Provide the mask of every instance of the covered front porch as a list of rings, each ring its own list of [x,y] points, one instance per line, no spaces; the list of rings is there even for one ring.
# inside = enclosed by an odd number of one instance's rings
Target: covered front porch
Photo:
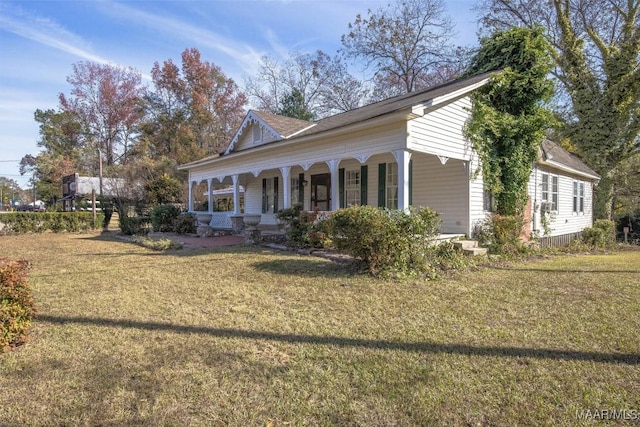
[[[427,206],[436,210],[442,218],[442,235],[458,236],[471,234],[471,212],[470,187],[473,183],[473,174],[467,161],[401,149],[392,151],[274,167],[246,164],[244,171],[228,168],[210,169],[198,174],[191,172],[189,190],[189,211],[196,213],[205,212],[212,215],[210,226],[216,229],[234,229],[234,221],[246,214],[260,215],[260,227],[266,230],[275,229],[277,225],[276,212],[298,205],[304,210],[330,212],[345,207],[366,204],[394,209],[405,209],[411,206]],[[225,203],[222,207],[218,200],[221,195],[225,195]]]

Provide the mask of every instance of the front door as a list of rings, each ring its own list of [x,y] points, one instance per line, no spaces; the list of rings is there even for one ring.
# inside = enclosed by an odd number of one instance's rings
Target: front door
[[[325,174],[311,175],[311,206],[312,210],[329,211],[331,210],[331,185],[330,174]]]

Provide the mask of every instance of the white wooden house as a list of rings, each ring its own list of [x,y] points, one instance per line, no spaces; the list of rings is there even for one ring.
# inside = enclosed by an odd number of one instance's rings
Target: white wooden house
[[[462,131],[470,113],[472,92],[487,82],[491,75],[487,73],[392,98],[313,122],[309,122],[250,110],[224,153],[179,166],[189,172],[189,207],[193,211],[193,197],[197,184],[206,183],[210,199],[213,189],[228,184],[234,196],[234,212],[214,213],[212,227],[231,228],[230,215],[262,214],[262,224],[275,224],[275,212],[299,203],[306,210],[330,211],[349,206],[366,204],[401,209],[412,205],[433,207],[442,217],[441,233],[472,236],[476,225],[486,218],[490,205],[486,199],[477,155]],[[574,233],[591,224],[592,185],[599,178],[593,171],[554,143],[547,141],[542,147],[540,161],[533,166],[530,190],[532,210],[548,209],[553,234]],[[531,211],[531,230],[541,230],[541,216]],[[240,212],[240,186],[244,189],[244,212]],[[577,183],[578,208],[574,209],[574,182]]]

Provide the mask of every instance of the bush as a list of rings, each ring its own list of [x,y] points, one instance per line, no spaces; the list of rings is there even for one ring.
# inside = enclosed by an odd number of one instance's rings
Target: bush
[[[490,216],[481,224],[480,229],[475,236],[483,247],[487,247],[491,253],[507,255],[513,255],[526,252],[526,247],[520,238],[525,220],[519,216],[506,216],[494,214]]]
[[[180,208],[170,204],[169,204],[155,206],[151,213],[151,223],[154,232],[167,232],[174,231],[175,227],[175,223],[180,213]]]
[[[174,232],[181,234],[192,234],[196,232],[196,224],[195,226],[196,216],[191,213],[181,213],[176,219],[174,223]]]
[[[582,239],[584,243],[594,248],[611,248],[615,243],[615,230],[616,224],[614,221],[599,219],[594,222],[593,227],[584,228],[582,235]]]
[[[368,206],[361,206],[337,210],[332,214],[328,226],[329,233],[337,249],[345,252],[362,261],[370,273],[375,275],[393,273],[407,274],[429,271],[430,267],[427,256],[433,244],[433,239],[437,236],[440,224],[438,214],[430,208],[411,208],[409,213],[397,210],[389,210]]]
[[[41,233],[46,231],[61,232],[65,231],[70,232],[79,232],[97,228],[103,224],[104,220],[104,216],[101,212],[96,215],[96,221],[94,224],[92,212],[17,212],[13,213],[5,213],[0,217],[3,227],[0,232],[3,234],[12,234]]]
[[[126,235],[147,235],[150,230],[151,218],[147,216],[128,216],[121,214],[119,218],[119,224],[121,232]]]
[[[319,212],[307,212],[302,210],[301,206],[297,205],[293,207],[281,210],[276,215],[276,217],[284,228],[288,239],[291,244],[298,247],[309,247],[320,248],[325,247],[330,244],[326,227],[326,221],[319,218]]]
[[[29,265],[27,261],[15,261],[0,257],[0,353],[21,344],[26,341],[29,329],[36,312],[31,290],[26,280]]]

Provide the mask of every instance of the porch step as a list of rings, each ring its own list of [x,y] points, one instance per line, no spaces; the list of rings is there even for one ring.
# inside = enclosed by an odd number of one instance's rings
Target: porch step
[[[460,250],[476,248],[478,247],[478,241],[474,240],[454,240],[456,241],[452,241],[453,245],[455,248]]]
[[[456,240],[451,242],[455,248],[461,251],[465,254],[471,256],[486,255],[488,251],[488,248],[479,247],[478,241],[474,240]]]

